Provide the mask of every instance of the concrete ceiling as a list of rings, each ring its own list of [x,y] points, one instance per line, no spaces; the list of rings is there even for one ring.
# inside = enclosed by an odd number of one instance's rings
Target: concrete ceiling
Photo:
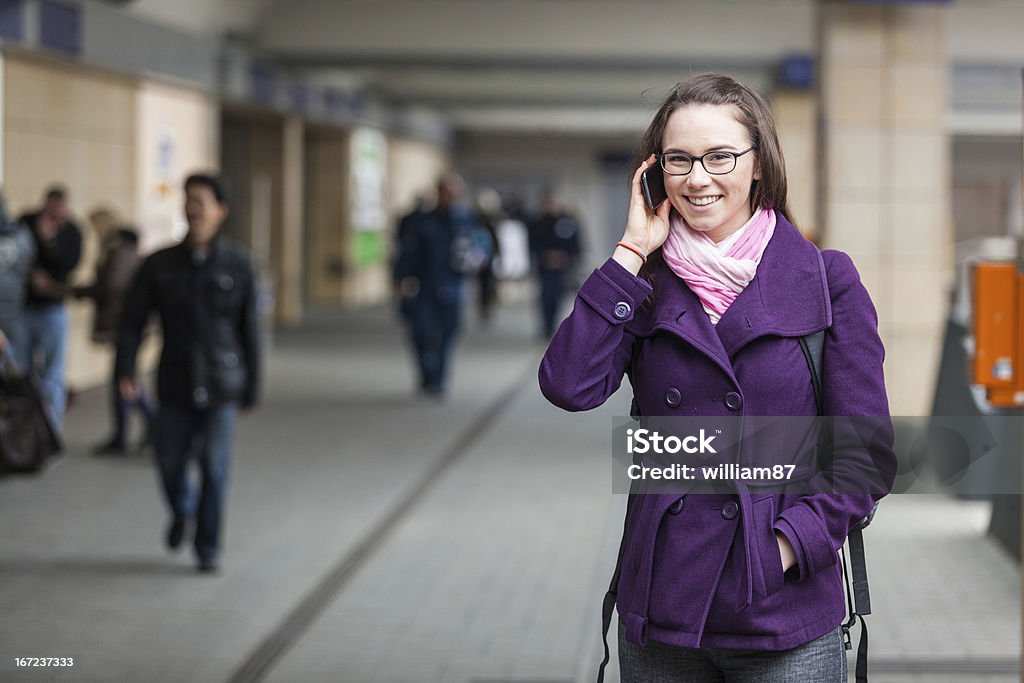
[[[759,88],[770,90],[778,64],[786,55],[814,53],[816,0],[174,0],[134,0],[131,12],[190,31],[220,36],[230,35],[313,81],[361,91],[393,104],[426,106],[435,109],[463,128],[514,127],[517,116],[525,128],[544,127],[545,120],[559,130],[635,129],[670,85],[692,73],[713,70],[728,72]],[[1024,45],[1018,28],[1024,24],[1024,2],[996,0],[957,0],[951,4],[949,53],[953,64],[1024,66]]]
[[[435,107],[461,128],[551,128],[559,130],[637,130],[671,84],[692,73],[713,70],[730,72],[760,87],[770,87],[774,67],[787,54],[811,52],[814,14],[812,0],[777,0],[708,2],[700,0],[441,0],[301,0],[291,5],[270,4],[257,23],[254,40],[290,67],[311,72],[327,70],[359,78],[371,94],[396,104],[417,103]]]

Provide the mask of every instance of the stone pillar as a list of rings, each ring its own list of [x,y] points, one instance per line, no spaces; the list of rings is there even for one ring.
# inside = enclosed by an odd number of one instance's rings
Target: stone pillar
[[[886,378],[893,415],[929,415],[952,271],[952,226],[949,136],[945,124],[948,96],[948,69],[946,53],[946,7],[924,3],[887,6],[829,1],[820,6],[821,119],[825,157],[823,188],[824,246],[849,252],[878,309],[880,333],[886,348]]]
[[[276,270],[280,279],[277,291],[277,320],[279,324],[290,325],[297,324],[301,319],[303,306],[302,291],[304,237],[304,168],[305,129],[302,119],[294,116],[285,119],[282,126],[282,185],[279,228],[280,236]]]
[[[772,93],[772,103],[781,146],[785,157],[788,187],[788,203],[792,213],[790,217],[805,236],[817,240],[820,234],[818,223],[816,185],[818,156],[816,128],[817,100],[812,91],[781,88]]]

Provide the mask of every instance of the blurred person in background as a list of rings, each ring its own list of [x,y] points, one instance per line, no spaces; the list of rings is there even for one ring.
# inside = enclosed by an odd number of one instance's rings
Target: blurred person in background
[[[400,232],[393,272],[395,287],[408,300],[409,312],[407,322],[419,374],[419,390],[426,395],[437,398],[443,397],[447,386],[451,354],[458,330],[464,297],[465,277],[478,273],[492,252],[488,234],[473,211],[463,204],[464,182],[460,175],[448,172],[438,181],[436,207],[411,220]]]
[[[842,625],[847,611],[837,550],[892,486],[897,464],[883,372],[883,352],[875,309],[849,255],[836,251],[821,252],[794,228],[788,204],[785,165],[767,98],[726,76],[705,73],[677,84],[658,110],[638,147],[624,234],[607,261],[582,284],[571,314],[557,331],[541,363],[539,378],[544,396],[565,410],[588,410],[605,403],[627,374],[634,390],[634,414],[647,419],[699,416],[716,419],[771,417],[779,432],[743,451],[744,464],[790,466],[805,473],[784,482],[725,480],[712,493],[685,488],[666,491],[637,479],[629,499],[619,561],[603,610],[605,630],[611,625],[612,605],[617,606],[619,663],[622,683],[672,680],[846,683],[847,661]],[[836,440],[826,457],[816,437],[775,416],[875,416],[866,436]],[[661,173],[668,198],[651,210],[641,191],[642,172]],[[811,368],[810,334],[822,344],[820,384]],[[711,460],[738,463],[731,447]]]
[[[497,281],[494,265],[496,259],[500,257],[500,245],[497,234],[498,226],[503,219],[500,195],[494,190],[490,188],[482,188],[477,194],[476,207],[484,228],[486,229],[494,246],[494,251],[482,266],[478,275],[478,310],[480,321],[486,325],[490,322],[498,296]]]
[[[189,230],[183,242],[150,255],[139,269],[125,299],[119,331],[116,370],[119,390],[125,401],[137,401],[139,390],[135,380],[136,356],[150,312],[157,312],[164,337],[158,372],[159,411],[155,451],[165,497],[172,516],[164,540],[171,551],[180,547],[189,526],[195,521],[194,549],[200,572],[213,573],[218,569],[222,545],[222,527],[235,425],[239,410],[247,411],[257,404],[261,372],[261,359],[256,277],[247,251],[219,233],[230,208],[225,183],[215,174],[195,174],[185,179],[185,212]],[[189,461],[195,456],[203,479],[197,502],[188,475]]]
[[[35,241],[29,229],[22,223],[8,219],[5,201],[0,195],[0,335],[3,339],[2,351],[10,353],[17,360],[21,343],[24,302],[28,271],[35,258]]]
[[[100,243],[101,254],[97,261],[94,280],[90,285],[73,288],[75,298],[88,298],[94,302],[93,322],[91,339],[95,343],[115,346],[123,301],[126,291],[142,261],[139,251],[139,236],[133,225],[123,224],[110,209],[101,208],[92,212],[89,217]],[[139,386],[134,402],[126,401],[118,389],[115,374],[111,383],[113,428],[112,434],[94,450],[97,455],[119,455],[125,453],[129,412],[132,407],[138,409],[146,421],[146,437],[141,446],[151,445],[155,432],[155,409],[145,391]]]
[[[562,208],[557,195],[553,190],[547,190],[543,196],[540,213],[530,224],[530,248],[537,271],[539,287],[539,307],[543,338],[548,339],[554,334],[558,313],[565,296],[569,274],[578,261],[582,248],[579,221]]]
[[[517,280],[530,276],[530,259],[528,230],[522,198],[516,194],[510,194],[503,200],[503,218],[498,224],[496,232],[497,255],[494,260],[494,270],[497,277],[504,280]]]
[[[403,245],[407,245],[405,259],[409,259],[408,250],[415,241],[415,232],[417,224],[428,212],[426,197],[420,195],[415,198],[412,210],[400,218],[396,230],[395,251],[392,264],[393,292],[397,302],[397,310],[404,324],[412,326],[416,297],[418,296],[419,284],[417,279],[404,273],[399,274],[399,265],[404,268],[408,266],[402,261]]]
[[[36,256],[28,275],[27,288],[18,362],[24,371],[37,374],[41,381],[43,394],[56,430],[61,429],[68,396],[65,376],[68,329],[68,316],[64,300],[70,292],[69,280],[82,255],[82,233],[70,218],[67,190],[59,186],[53,186],[46,191],[41,210],[23,215],[21,221],[29,227],[35,240]]]

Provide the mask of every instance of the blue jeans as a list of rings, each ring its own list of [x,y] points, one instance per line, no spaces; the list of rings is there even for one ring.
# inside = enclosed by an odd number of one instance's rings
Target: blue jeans
[[[55,427],[60,432],[66,406],[67,394],[65,380],[68,319],[67,312],[62,302],[35,307],[26,308],[23,313],[20,340],[16,350],[18,363],[23,371],[35,374],[40,380],[44,400],[48,407]]]
[[[427,391],[443,392],[447,382],[449,361],[459,326],[462,301],[462,287],[446,288],[439,296],[434,296],[421,294],[414,303],[410,323],[413,342],[417,358],[421,387]]]
[[[130,413],[132,409],[138,410],[145,420],[146,435],[145,442],[154,439],[157,419],[156,410],[150,398],[141,385],[137,386],[137,398],[133,401],[128,401],[121,396],[116,375],[112,379],[111,388],[112,413],[114,420],[114,429],[110,442],[121,445],[125,444],[128,431]]]
[[[847,661],[841,631],[838,627],[818,638],[789,650],[777,651],[763,651],[747,649],[703,648],[678,647],[653,641],[642,647],[626,640],[624,627],[620,620],[618,645],[621,683],[813,683],[847,683]]]
[[[543,333],[547,339],[554,335],[558,323],[557,315],[564,297],[567,274],[566,269],[541,269],[539,273],[540,279],[540,303]]]
[[[214,560],[219,556],[221,544],[223,513],[226,497],[233,436],[238,410],[237,405],[233,403],[215,406],[202,410],[166,403],[159,407],[155,451],[165,497],[174,519],[196,518],[195,551],[199,559]],[[188,464],[193,457],[197,459],[201,475],[201,483],[198,505],[189,479]]]

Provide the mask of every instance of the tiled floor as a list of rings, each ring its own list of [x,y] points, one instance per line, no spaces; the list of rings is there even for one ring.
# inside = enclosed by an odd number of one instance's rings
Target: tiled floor
[[[383,312],[320,316],[299,330],[277,334],[269,368],[266,403],[241,423],[230,499],[224,571],[215,579],[195,575],[189,556],[171,557],[159,545],[165,517],[149,461],[97,459],[86,454],[103,433],[107,401],[100,392],[86,393],[67,417],[69,456],[43,478],[0,482],[0,680],[227,681],[248,661],[269,681],[440,682],[590,681],[600,656],[599,603],[614,561],[624,498],[611,495],[611,416],[627,412],[625,392],[594,413],[567,415],[548,405],[536,390],[535,369],[540,353],[526,311],[505,311],[495,330],[471,330],[461,347],[452,395],[443,403],[415,400],[401,335]],[[1020,652],[1020,580],[1015,563],[984,536],[988,506],[935,496],[907,495],[887,498],[866,535],[874,612],[870,619],[873,681],[1009,681]],[[10,664],[15,656],[75,656],[74,669],[20,672]],[[382,538],[370,539],[373,528],[387,529]]]

